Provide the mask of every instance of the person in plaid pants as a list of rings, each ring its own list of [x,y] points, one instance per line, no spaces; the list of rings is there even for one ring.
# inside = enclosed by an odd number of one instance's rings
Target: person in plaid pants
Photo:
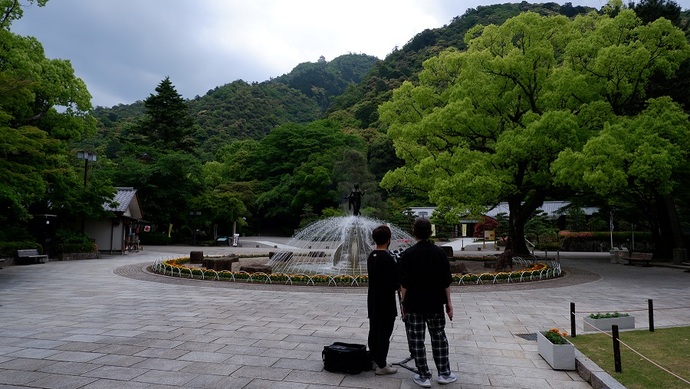
[[[429,240],[432,231],[430,221],[425,218],[416,218],[412,229],[417,243],[403,252],[400,259],[401,290],[402,304],[406,321],[406,329],[409,346],[418,372],[413,379],[416,384],[423,387],[431,387],[432,376],[427,363],[425,343],[425,334],[428,327],[430,337],[433,357],[439,376],[437,380],[441,385],[455,382],[457,378],[450,368],[448,341],[445,332],[445,314],[452,321],[453,311],[450,294],[450,287],[452,280],[449,263],[445,252]]]

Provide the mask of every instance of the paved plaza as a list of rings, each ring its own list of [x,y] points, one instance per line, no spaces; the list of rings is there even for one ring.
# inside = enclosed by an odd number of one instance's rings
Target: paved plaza
[[[366,314],[366,288],[294,287],[170,278],[145,272],[145,267],[158,258],[174,257],[195,250],[189,247],[146,247],[142,252],[107,256],[98,259],[6,267],[0,271],[0,389],[13,388],[338,388],[414,389],[413,373],[401,368],[392,376],[375,376],[372,371],[354,375],[324,372],[321,354],[323,347],[336,341],[366,344],[368,325]],[[456,286],[453,291],[454,321],[447,324],[452,368],[459,380],[447,388],[591,388],[576,372],[553,371],[537,353],[537,343],[525,335],[555,327],[570,331],[569,303],[576,303],[578,332],[586,312],[607,311],[631,312],[638,317],[637,328],[647,328],[647,300],[654,299],[655,327],[690,325],[690,273],[679,269],[611,264],[608,253],[570,253],[559,257],[567,276],[557,280],[507,285]],[[205,254],[264,251],[281,242],[266,238],[243,242],[243,248],[203,247]],[[388,361],[398,362],[408,356],[403,321],[397,320]],[[432,387],[442,387],[433,380]]]

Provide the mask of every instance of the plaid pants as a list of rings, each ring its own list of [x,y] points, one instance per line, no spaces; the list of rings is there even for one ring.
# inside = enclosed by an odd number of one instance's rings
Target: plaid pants
[[[421,378],[431,378],[432,376],[427,363],[425,343],[425,334],[427,326],[429,331],[431,342],[433,358],[439,375],[449,375],[451,371],[449,363],[449,348],[447,338],[444,330],[446,321],[444,313],[426,314],[406,313],[406,330],[410,351],[415,362],[418,371]]]

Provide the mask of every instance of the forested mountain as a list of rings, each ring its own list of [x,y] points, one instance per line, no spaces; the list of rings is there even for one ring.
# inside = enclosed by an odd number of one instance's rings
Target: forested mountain
[[[482,6],[468,10],[461,16],[455,17],[449,25],[436,29],[428,29],[416,35],[401,49],[396,48],[383,60],[364,54],[346,54],[329,61],[321,57],[318,61],[299,64],[290,73],[259,83],[249,83],[239,80],[215,88],[189,101],[190,112],[197,126],[194,137],[198,146],[197,155],[208,161],[222,145],[238,139],[260,139],[282,123],[307,123],[328,116],[348,127],[365,129],[374,126],[378,117],[378,106],[389,99],[393,90],[406,80],[415,80],[422,67],[423,61],[450,47],[465,49],[465,33],[476,24],[498,24],[527,10],[544,15],[561,14],[569,17],[595,10],[593,8],[552,3],[538,4],[523,3]],[[127,127],[136,122],[144,113],[143,104],[139,101],[129,105],[121,104],[110,108],[96,107],[95,114],[102,124],[100,135],[111,144],[118,143],[112,139],[127,135]],[[109,147],[113,152],[118,147]]]
[[[290,73],[276,78],[276,82],[283,83],[301,92],[305,95],[315,100],[321,109],[325,110],[330,106],[332,97],[340,95],[345,91],[348,86],[360,83],[365,76],[376,62],[378,58],[362,54],[358,55],[348,54],[336,58],[328,63],[322,56],[317,63],[303,63],[294,68]]]
[[[270,81],[250,84],[239,80],[211,90],[205,95],[189,101],[190,112],[194,118],[198,128],[195,138],[204,152],[213,152],[218,146],[237,139],[259,139],[265,136],[274,128],[285,123],[308,123],[321,117],[322,113],[315,101],[302,93],[284,84]]]
[[[362,54],[347,54],[336,58],[329,62],[322,58],[316,63],[303,63],[298,65],[289,73],[276,78],[259,83],[255,82],[250,84],[242,80],[237,80],[210,90],[203,96],[199,96],[188,101],[190,112],[210,138],[222,133],[232,139],[253,138],[261,138],[277,125],[288,122],[305,123],[318,119],[329,105],[332,97],[342,94],[347,87],[360,82],[378,59]],[[97,107],[95,113],[106,128],[111,128],[117,124],[129,122],[144,114],[140,100],[130,105],[121,104],[111,108]],[[203,143],[206,139],[202,133],[199,140]]]
[[[449,47],[465,49],[465,33],[476,24],[499,24],[521,12],[530,11],[545,15],[562,14],[569,17],[595,10],[589,7],[572,6],[569,2],[562,6],[556,3],[535,4],[523,3],[482,6],[469,9],[461,16],[455,17],[449,25],[435,29],[428,29],[416,35],[401,49],[396,48],[383,60],[364,54],[346,54],[329,61],[322,58],[318,61],[298,64],[291,72],[263,82],[250,84],[240,80],[209,90],[205,95],[189,100],[190,109],[201,129],[197,139],[202,146],[210,138],[215,142],[246,138],[260,139],[277,125],[288,122],[307,123],[323,116],[326,111],[330,113],[341,111],[337,116],[343,118],[342,113],[357,121],[348,123],[365,129],[376,121],[378,105],[390,97],[390,92],[407,79],[413,80],[421,70],[423,61]],[[97,107],[95,113],[105,128],[111,128],[118,122],[127,123],[143,114],[141,101],[129,105],[123,104],[109,108]]]

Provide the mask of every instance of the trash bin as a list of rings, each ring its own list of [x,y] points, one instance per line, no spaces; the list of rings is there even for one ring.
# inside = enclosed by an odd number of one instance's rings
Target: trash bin
[[[623,258],[622,260],[623,253],[627,252],[627,249],[623,249],[615,248],[615,247],[610,250],[610,262],[618,264],[619,263],[623,263]]]

